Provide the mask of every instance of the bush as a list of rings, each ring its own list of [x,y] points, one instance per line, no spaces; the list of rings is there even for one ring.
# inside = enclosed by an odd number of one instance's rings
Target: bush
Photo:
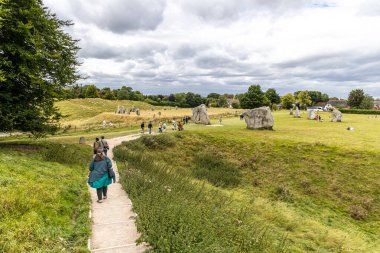
[[[226,160],[221,156],[208,153],[200,153],[195,156],[194,163],[195,165],[192,172],[194,176],[200,179],[205,179],[216,186],[228,187],[229,186],[236,186],[240,183],[241,179],[241,174],[235,165]]]
[[[352,218],[356,220],[364,220],[366,219],[368,215],[368,211],[360,205],[355,205],[353,206],[352,206],[350,211],[351,215]]]
[[[359,109],[345,109],[341,108],[343,109],[339,109],[342,113],[353,114],[365,114],[376,115],[380,115],[380,110],[375,110]]]
[[[146,147],[151,149],[162,148],[172,147],[175,146],[176,141],[174,137],[170,135],[166,134],[161,134],[159,135],[149,136],[145,135],[143,136],[139,139],[145,146]]]

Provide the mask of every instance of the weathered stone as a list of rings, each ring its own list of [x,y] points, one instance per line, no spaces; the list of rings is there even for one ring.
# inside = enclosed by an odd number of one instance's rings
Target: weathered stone
[[[334,122],[341,122],[342,117],[342,113],[339,110],[335,109],[332,112],[331,117],[331,121]]]
[[[132,105],[131,110],[131,112],[135,112],[136,109],[134,105]]]
[[[308,119],[315,120],[316,118],[316,114],[314,110],[309,110],[308,113]]]
[[[137,116],[140,116],[140,111],[138,107],[135,111]]]
[[[80,137],[79,142],[79,144],[86,144],[86,142],[85,137]]]
[[[210,123],[210,119],[208,115],[206,106],[203,104],[199,106],[192,109],[193,119],[194,123],[199,124],[205,124],[209,125]]]
[[[242,115],[244,118],[246,122],[248,130],[249,129],[266,129],[271,130],[273,129],[274,121],[271,111],[269,107],[259,107],[261,108],[252,109],[245,111]]]
[[[296,109],[294,117],[299,118],[301,117],[300,114],[299,108],[297,106]]]

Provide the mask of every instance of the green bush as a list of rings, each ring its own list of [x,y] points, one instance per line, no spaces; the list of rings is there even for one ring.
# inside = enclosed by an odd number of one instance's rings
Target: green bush
[[[152,149],[162,148],[171,147],[175,146],[176,141],[174,137],[170,135],[166,134],[162,134],[158,135],[145,135],[140,138],[139,141],[145,145],[145,147]]]
[[[193,175],[200,179],[205,179],[216,186],[228,187],[229,186],[236,186],[240,183],[241,179],[241,174],[235,165],[231,163],[227,160],[220,156],[208,153],[198,153],[194,159]]]
[[[343,109],[339,109],[342,113],[353,114],[365,114],[376,115],[380,115],[380,110],[375,110],[359,109],[345,109],[341,108]]]

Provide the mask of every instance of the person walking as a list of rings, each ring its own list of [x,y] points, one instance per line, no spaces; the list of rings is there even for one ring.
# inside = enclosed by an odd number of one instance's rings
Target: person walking
[[[159,122],[159,127],[158,125],[159,133],[160,133],[164,132],[162,130],[162,122]]]
[[[93,144],[93,151],[94,155],[96,154],[98,149],[102,149],[102,147],[98,137],[96,137],[95,142]]]
[[[144,130],[145,124],[143,121],[140,126],[141,128],[141,133],[144,134]]]
[[[219,119],[219,124],[222,125],[222,116],[220,116]]]
[[[153,126],[151,121],[150,120],[148,125],[149,133],[150,135],[152,132],[152,128]]]
[[[112,164],[110,159],[104,155],[101,149],[98,149],[95,156],[91,162],[89,169],[89,174],[88,183],[91,187],[96,189],[98,199],[97,202],[102,204],[103,199],[107,198],[108,185],[116,181],[116,177],[114,172],[112,168]]]
[[[105,140],[104,136],[101,136],[100,142],[102,146],[104,154],[105,154],[106,157],[107,155],[107,151],[109,150],[109,146],[107,140]]]

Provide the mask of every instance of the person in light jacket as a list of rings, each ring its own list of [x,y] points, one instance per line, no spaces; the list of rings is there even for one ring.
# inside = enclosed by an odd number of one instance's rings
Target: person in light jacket
[[[88,181],[89,185],[93,188],[96,188],[98,198],[97,202],[102,204],[102,200],[107,198],[107,186],[116,180],[115,174],[112,168],[112,164],[110,159],[103,154],[102,149],[98,149],[96,154],[91,163],[89,169],[90,171]]]

